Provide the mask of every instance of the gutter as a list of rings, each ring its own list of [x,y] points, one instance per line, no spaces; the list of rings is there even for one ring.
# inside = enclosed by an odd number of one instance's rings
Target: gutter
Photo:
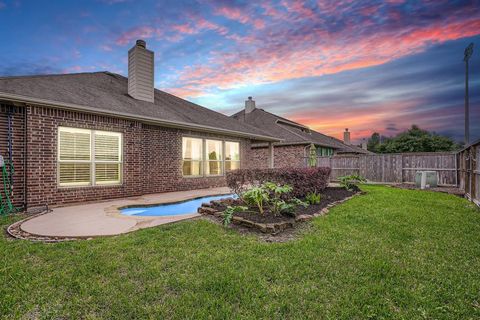
[[[0,92],[0,99],[6,99],[10,101],[24,103],[31,103],[44,106],[73,111],[78,111],[92,113],[94,114],[111,116],[140,122],[168,127],[199,131],[211,133],[219,133],[257,140],[272,142],[278,142],[283,140],[281,139],[269,136],[248,133],[234,130],[224,129],[184,122],[165,120],[149,117],[144,117],[126,113],[121,113],[110,111],[103,111],[87,106],[61,102],[45,99],[28,97],[26,96],[2,92]]]

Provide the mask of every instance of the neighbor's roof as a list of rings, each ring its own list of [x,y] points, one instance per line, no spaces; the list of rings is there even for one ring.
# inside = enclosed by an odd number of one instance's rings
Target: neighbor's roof
[[[283,139],[283,141],[276,144],[277,145],[309,144],[313,143],[316,145],[334,148],[337,152],[352,153],[372,153],[357,146],[344,144],[341,140],[322,134],[296,122],[283,118],[259,108],[255,108],[251,113],[247,113],[243,110],[231,116],[232,117],[240,121],[262,129],[270,134]]]
[[[281,140],[255,127],[237,121],[227,116],[156,89],[154,95],[154,103],[147,102],[135,99],[128,95],[128,79],[121,75],[108,72],[95,72],[71,74],[5,77],[0,77],[0,99],[45,105],[67,109],[104,114],[167,126],[187,129],[222,133],[235,136],[249,137],[256,140],[269,141],[279,141]]]

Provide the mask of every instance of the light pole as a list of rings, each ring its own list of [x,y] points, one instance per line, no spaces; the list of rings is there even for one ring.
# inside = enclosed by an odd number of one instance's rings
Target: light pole
[[[473,53],[473,48],[474,44],[470,43],[467,47],[464,52],[464,58],[466,70],[465,75],[465,145],[466,147],[469,143],[469,86],[468,82],[469,78],[469,60]]]

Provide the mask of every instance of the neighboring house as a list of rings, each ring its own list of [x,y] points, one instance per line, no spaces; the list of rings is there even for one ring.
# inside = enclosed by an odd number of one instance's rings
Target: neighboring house
[[[15,169],[13,177],[13,192],[15,203],[27,207],[72,203],[120,197],[136,196],[151,193],[221,186],[225,185],[224,171],[242,167],[250,167],[248,154],[252,143],[271,143],[281,140],[261,130],[154,88],[154,53],[146,48],[146,43],[140,39],[128,54],[128,78],[109,72],[8,77],[0,78],[0,153],[7,161],[10,157],[8,145],[11,140],[12,151],[11,155]],[[8,133],[9,121],[12,129],[10,140]]]
[[[261,142],[252,144],[252,152],[249,153],[250,157],[249,162],[253,167],[266,167],[271,166],[270,159],[272,159],[271,155],[274,154],[274,167],[305,166],[307,157],[309,153],[309,147],[312,143],[315,145],[318,156],[330,156],[336,154],[372,154],[364,148],[361,148],[350,144],[350,133],[347,128],[344,134],[345,142],[329,136],[317,132],[303,125],[268,112],[260,108],[256,108],[255,102],[250,96],[245,103],[245,109],[231,116],[233,118],[238,120],[242,123],[251,125],[283,140],[279,142],[273,143],[273,149],[266,143]]]

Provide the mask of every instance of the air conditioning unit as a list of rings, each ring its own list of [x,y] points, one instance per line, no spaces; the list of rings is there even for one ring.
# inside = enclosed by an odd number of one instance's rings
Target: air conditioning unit
[[[3,156],[0,155],[0,168],[1,168],[5,165],[4,161]]]
[[[436,171],[417,171],[416,174],[415,179],[415,183],[417,187],[422,189],[429,188],[434,188],[438,186],[438,176]]]

